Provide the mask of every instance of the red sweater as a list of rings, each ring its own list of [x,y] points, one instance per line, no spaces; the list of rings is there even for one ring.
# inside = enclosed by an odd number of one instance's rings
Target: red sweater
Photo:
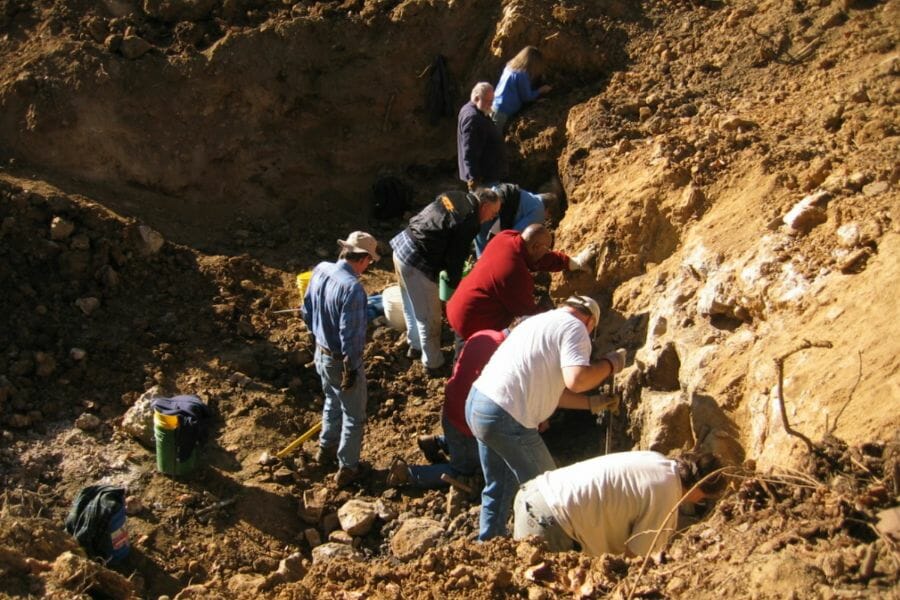
[[[538,308],[534,300],[534,284],[531,271],[561,271],[568,268],[569,257],[560,252],[549,252],[535,264],[529,264],[525,245],[520,233],[513,230],[504,230],[492,239],[470,273],[462,279],[447,305],[447,318],[454,331],[463,339],[467,339],[475,332],[486,329],[499,330],[507,328],[514,318],[537,313]]]
[[[445,387],[445,396],[444,411],[448,421],[461,433],[468,437],[474,437],[466,422],[465,413],[466,400],[473,383],[480,375],[484,367],[506,336],[505,332],[488,330],[474,333],[465,344],[454,366],[453,372]]]

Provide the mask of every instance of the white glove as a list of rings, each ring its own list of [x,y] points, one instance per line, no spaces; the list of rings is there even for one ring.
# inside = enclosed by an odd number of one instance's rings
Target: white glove
[[[608,360],[612,368],[612,374],[617,374],[625,367],[626,351],[623,347],[615,351],[606,354],[601,358]]]
[[[589,244],[575,256],[569,258],[569,265],[568,267],[570,271],[589,271],[592,263],[597,253],[597,247],[594,243]]]
[[[618,400],[617,398],[612,398],[598,394],[596,395],[592,395],[588,397],[590,412],[595,415],[600,414],[603,410],[617,408]]]

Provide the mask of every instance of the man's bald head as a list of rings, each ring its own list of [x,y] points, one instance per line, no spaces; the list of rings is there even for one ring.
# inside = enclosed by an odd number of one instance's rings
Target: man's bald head
[[[521,234],[530,260],[533,262],[540,260],[552,247],[552,233],[542,224],[531,224]]]

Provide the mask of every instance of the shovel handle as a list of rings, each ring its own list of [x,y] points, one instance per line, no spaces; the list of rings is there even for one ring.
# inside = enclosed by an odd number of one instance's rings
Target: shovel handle
[[[313,437],[322,427],[322,423],[320,420],[308,430],[275,455],[278,459],[282,459],[295,450],[301,445]]]

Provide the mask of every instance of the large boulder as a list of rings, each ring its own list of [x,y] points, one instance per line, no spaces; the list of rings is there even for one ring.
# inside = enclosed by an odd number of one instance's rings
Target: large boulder
[[[685,394],[679,391],[664,393],[643,389],[641,396],[641,433],[640,448],[664,453],[691,445],[693,440],[691,426],[691,404]]]
[[[362,499],[354,498],[345,503],[338,511],[338,516],[342,529],[349,534],[355,536],[362,536],[369,532],[377,516],[378,511],[374,503]]]
[[[391,550],[395,557],[401,560],[409,560],[421,555],[427,550],[435,546],[444,533],[443,529],[437,521],[425,518],[410,518],[403,523],[393,536],[390,543]]]

